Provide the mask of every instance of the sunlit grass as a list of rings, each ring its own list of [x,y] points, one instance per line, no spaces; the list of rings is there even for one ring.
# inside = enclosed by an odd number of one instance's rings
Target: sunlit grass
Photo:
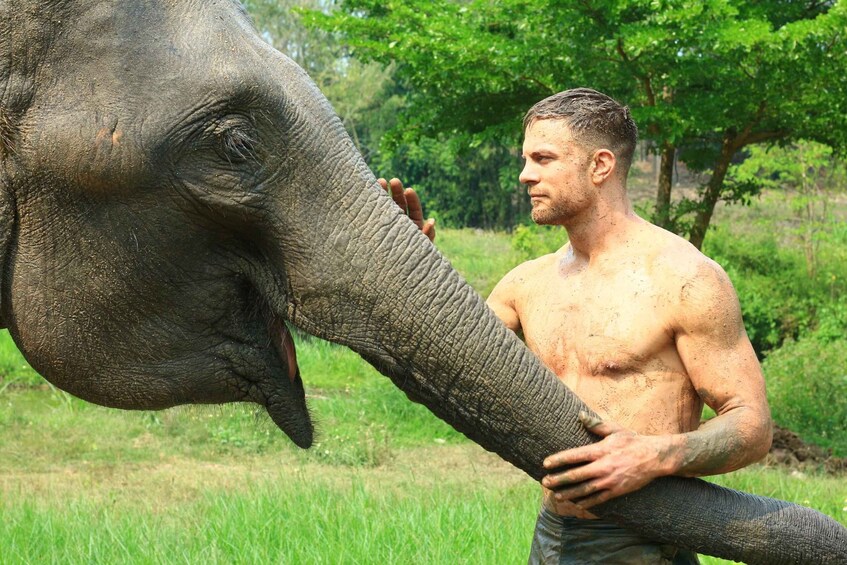
[[[25,501],[12,505],[0,501],[5,526],[0,533],[4,563],[439,563],[513,563],[525,561],[538,497],[533,486],[528,484],[495,492],[484,489],[470,489],[459,483],[430,487],[421,493],[407,477],[397,477],[397,484],[387,489],[352,470],[344,482],[304,476],[280,477],[275,485],[265,481],[231,491],[209,490],[197,499],[159,512],[154,499],[133,509],[75,498],[50,506]]]
[[[179,408],[162,412],[126,412],[96,407],[50,389],[12,390],[0,395],[0,541],[5,563],[176,562],[455,563],[509,563],[525,561],[538,501],[537,486],[519,472],[469,443],[384,381],[354,388],[327,390],[311,404],[326,428],[314,449],[305,452],[293,447],[263,414],[245,405]],[[809,505],[847,524],[847,484],[839,478],[756,467],[713,479],[721,485]],[[719,559],[703,558],[705,564],[727,563]]]
[[[436,245],[453,266],[483,297],[487,297],[499,280],[520,262],[520,255],[512,248],[510,235],[506,233],[485,231],[467,228],[458,230],[438,228]]]

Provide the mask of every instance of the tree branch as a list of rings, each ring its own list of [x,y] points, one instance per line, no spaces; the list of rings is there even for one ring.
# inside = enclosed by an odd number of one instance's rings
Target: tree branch
[[[622,38],[618,37],[616,45],[616,49],[622,60],[633,75],[637,79],[641,82],[647,96],[648,106],[656,107],[656,100],[655,93],[652,86],[651,77],[649,73],[639,73],[634,64],[634,60],[627,55],[624,47]],[[657,133],[657,129],[654,124],[650,129],[653,134]]]
[[[752,133],[753,128],[760,122],[766,112],[767,104],[766,100],[759,101],[760,102],[754,118],[744,126],[744,128],[740,134],[734,136],[730,139],[725,139],[724,143],[728,144],[728,148],[732,150],[733,153],[742,147],[751,143],[748,139],[753,135],[759,135]]]

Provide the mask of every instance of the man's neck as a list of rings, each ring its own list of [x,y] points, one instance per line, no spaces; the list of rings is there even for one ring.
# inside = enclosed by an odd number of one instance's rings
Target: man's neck
[[[617,245],[626,237],[630,230],[640,219],[633,211],[628,197],[624,193],[611,200],[599,199],[594,206],[584,211],[579,215],[565,222],[564,226],[568,234],[570,245],[576,259],[585,261],[589,263]]]

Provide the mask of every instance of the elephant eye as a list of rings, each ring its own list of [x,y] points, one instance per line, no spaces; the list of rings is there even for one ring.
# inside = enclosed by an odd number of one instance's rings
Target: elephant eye
[[[257,142],[253,128],[243,120],[235,119],[225,119],[214,128],[217,148],[221,156],[231,164],[258,160],[256,148]]]
[[[242,160],[255,159],[255,140],[246,132],[239,130],[230,133],[224,136],[223,143],[226,154],[234,159]]]

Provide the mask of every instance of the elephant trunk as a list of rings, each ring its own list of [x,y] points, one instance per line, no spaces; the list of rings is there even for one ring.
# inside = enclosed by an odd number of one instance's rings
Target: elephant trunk
[[[780,500],[758,496],[721,487],[699,479],[667,477],[654,481],[631,495],[612,500],[592,510],[606,518],[638,531],[644,536],[704,554],[756,565],[847,564],[847,528],[831,518],[815,510]]]
[[[584,444],[592,440],[576,418],[583,406],[491,312],[478,294],[460,277],[368,174],[364,190],[331,197],[339,214],[338,222],[320,236],[311,238],[302,263],[288,271],[292,289],[287,316],[293,324],[314,335],[350,347],[387,376],[413,400],[423,404],[462,433],[539,479],[543,476],[542,460],[552,452],[551,446]]]

